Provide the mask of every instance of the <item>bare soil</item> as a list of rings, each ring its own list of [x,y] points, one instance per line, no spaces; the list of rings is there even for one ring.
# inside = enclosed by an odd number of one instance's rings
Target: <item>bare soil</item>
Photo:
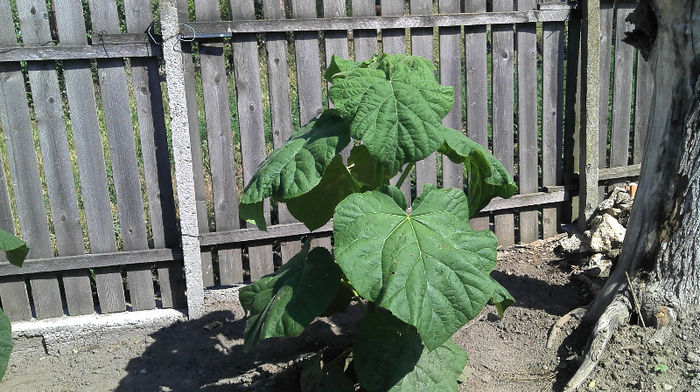
[[[112,343],[98,346],[81,346],[52,355],[33,357],[18,355],[13,356],[0,392],[82,391],[297,391],[301,367],[313,355],[332,357],[352,343],[352,325],[362,314],[355,305],[333,318],[316,320],[299,338],[269,339],[254,351],[245,352],[241,343],[245,323],[240,314],[230,310],[230,304],[220,303],[203,319],[178,323],[148,335],[133,333],[108,338]],[[553,252],[553,241],[539,241],[529,245],[518,246],[499,251],[499,264],[492,275],[511,292],[517,301],[500,321],[494,307],[488,306],[480,316],[458,331],[454,337],[455,342],[467,350],[469,357],[467,381],[460,385],[459,391],[500,392],[559,391],[575,370],[586,343],[588,329],[568,325],[553,348],[547,349],[546,344],[550,328],[561,317],[574,308],[585,306],[591,299],[588,287],[571,279],[570,263],[561,261]],[[635,325],[626,327],[615,336],[607,355],[583,389],[594,391],[700,391],[700,320],[686,320],[677,325],[670,340],[663,348],[651,342],[652,328],[644,329]]]

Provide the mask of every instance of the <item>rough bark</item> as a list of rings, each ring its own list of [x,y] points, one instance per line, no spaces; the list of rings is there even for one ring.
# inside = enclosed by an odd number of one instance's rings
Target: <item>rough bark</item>
[[[618,264],[586,316],[587,321],[597,321],[614,296],[626,288],[625,272],[636,273],[637,279],[643,283],[641,297],[643,317],[648,318],[657,313],[662,305],[674,307],[680,316],[700,311],[700,83],[698,77],[700,69],[700,0],[651,0],[642,2],[637,6],[645,9],[632,18],[638,30],[644,33],[634,35],[633,44],[649,50],[651,65],[654,72],[654,85],[652,107],[649,113],[649,128],[637,195]]]

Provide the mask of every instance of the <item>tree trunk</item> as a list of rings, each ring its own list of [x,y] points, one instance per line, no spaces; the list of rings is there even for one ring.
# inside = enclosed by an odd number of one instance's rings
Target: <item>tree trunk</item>
[[[628,41],[639,47],[643,55],[649,54],[654,77],[654,85],[651,111],[637,114],[649,116],[646,144],[637,194],[629,225],[617,266],[587,315],[588,322],[597,320],[616,295],[626,288],[626,271],[631,276],[635,275],[642,286],[639,300],[642,304],[642,316],[648,318],[658,312],[660,306],[670,306],[681,316],[700,311],[700,81],[698,77],[700,70],[700,0],[651,0],[640,2],[631,20],[637,27]]]

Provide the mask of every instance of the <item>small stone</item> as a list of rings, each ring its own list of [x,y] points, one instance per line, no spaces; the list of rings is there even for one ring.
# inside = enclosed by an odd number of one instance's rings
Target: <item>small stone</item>
[[[694,363],[695,364],[700,363],[700,355],[697,355],[699,354],[693,352],[689,352],[686,356],[686,361],[690,363]]]
[[[145,341],[146,344],[151,344],[155,342],[155,339],[151,336],[147,336],[144,341]]]
[[[595,390],[596,382],[596,380],[593,380],[589,382],[588,387],[589,390]]]
[[[668,391],[672,390],[674,389],[673,385],[666,383],[664,383],[662,387],[663,387],[663,390]]]
[[[605,200],[604,200],[599,204],[598,209],[600,211],[604,211],[610,209],[614,207],[614,202],[616,202],[612,199],[607,199]]]
[[[619,205],[628,203],[631,199],[629,193],[625,192],[618,192],[615,197],[615,203]]]
[[[147,370],[144,368],[143,368],[138,372],[141,374],[147,374]]]

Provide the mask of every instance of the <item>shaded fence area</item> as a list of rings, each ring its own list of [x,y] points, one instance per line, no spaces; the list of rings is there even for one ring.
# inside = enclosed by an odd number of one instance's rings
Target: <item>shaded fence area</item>
[[[572,218],[571,203],[576,194],[579,152],[578,89],[584,69],[579,66],[580,18],[577,7],[562,3],[537,4],[534,0],[347,0],[177,0],[177,48],[184,74],[179,80],[164,73],[164,64],[159,3],[133,0],[0,1],[0,128],[2,132],[0,178],[0,228],[19,234],[33,249],[22,270],[0,261],[0,305],[12,320],[187,306],[194,298],[185,298],[185,277],[177,209],[196,208],[203,287],[212,288],[250,282],[274,271],[300,249],[300,238],[310,233],[279,203],[265,205],[268,232],[249,227],[239,219],[238,201],[245,185],[266,155],[329,105],[327,84],[321,77],[333,54],[362,61],[377,53],[402,53],[422,56],[435,63],[440,83],[455,87],[454,107],[443,122],[488,147],[508,168],[521,189],[511,200],[494,200],[471,224],[474,229],[494,229],[502,246],[550,237]],[[648,65],[622,40],[632,3],[601,3],[600,68],[600,178],[606,186],[638,174],[650,90]],[[182,152],[172,149],[167,86],[184,86],[195,198],[179,198],[172,167]],[[467,182],[462,168],[438,154],[418,164],[402,189],[409,201],[418,197],[425,183],[462,188]],[[330,223],[311,234],[317,246],[332,246]]]

